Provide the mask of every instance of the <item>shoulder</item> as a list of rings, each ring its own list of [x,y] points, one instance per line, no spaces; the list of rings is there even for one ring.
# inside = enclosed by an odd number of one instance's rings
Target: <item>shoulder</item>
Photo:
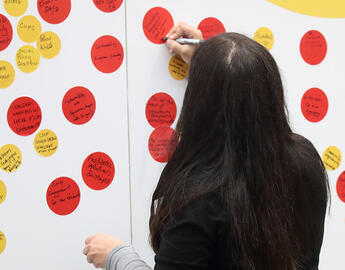
[[[291,136],[290,137],[293,143],[294,142],[296,144],[305,145],[311,147],[309,146],[313,146],[313,145],[308,139],[301,135],[296,133],[291,133]]]
[[[288,149],[290,156],[289,160],[291,161],[295,168],[299,168],[299,171],[315,177],[317,175],[323,179],[325,175],[325,168],[320,156],[314,145],[306,138],[301,135],[297,134],[291,134],[291,141]]]
[[[292,137],[291,147],[289,147],[290,155],[290,159],[291,164],[286,164],[288,169],[288,174],[294,178],[298,179],[297,186],[301,192],[300,196],[306,198],[307,194],[312,197],[312,199],[318,198],[319,201],[323,203],[327,200],[328,180],[326,170],[319,154],[313,144],[309,140],[302,136],[297,134],[292,134],[291,139]]]
[[[313,160],[321,161],[320,156],[313,143],[303,136],[299,134],[293,133],[291,135],[291,140],[290,151],[293,151],[297,158],[298,157],[303,158],[307,158]]]

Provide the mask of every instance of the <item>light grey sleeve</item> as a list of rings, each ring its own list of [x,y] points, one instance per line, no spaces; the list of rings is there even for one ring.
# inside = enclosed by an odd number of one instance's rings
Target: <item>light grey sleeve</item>
[[[106,270],[152,270],[152,268],[145,263],[135,251],[134,249],[131,245],[127,244],[123,244],[118,246],[109,253],[106,259]]]

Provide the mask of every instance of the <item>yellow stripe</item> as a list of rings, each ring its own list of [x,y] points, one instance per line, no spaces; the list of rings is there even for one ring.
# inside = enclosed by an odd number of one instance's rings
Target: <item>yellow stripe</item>
[[[276,5],[294,12],[317,17],[330,18],[345,18],[345,0],[266,0]]]

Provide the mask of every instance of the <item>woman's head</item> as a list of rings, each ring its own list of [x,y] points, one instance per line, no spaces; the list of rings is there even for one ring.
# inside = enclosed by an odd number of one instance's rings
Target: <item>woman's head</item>
[[[234,33],[226,33],[210,39],[199,47],[192,58],[188,84],[178,127],[181,135],[186,134],[187,139],[196,142],[210,136],[224,136],[224,132],[232,131],[234,136],[255,136],[247,133],[260,133],[267,128],[273,133],[289,131],[285,109],[283,88],[279,72],[275,61],[269,52],[262,46],[256,42],[240,34]]]

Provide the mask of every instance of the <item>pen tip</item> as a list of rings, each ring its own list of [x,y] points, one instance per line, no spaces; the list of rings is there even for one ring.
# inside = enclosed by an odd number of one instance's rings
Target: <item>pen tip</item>
[[[164,37],[163,39],[162,37],[162,41],[167,41],[168,39],[168,37]]]

